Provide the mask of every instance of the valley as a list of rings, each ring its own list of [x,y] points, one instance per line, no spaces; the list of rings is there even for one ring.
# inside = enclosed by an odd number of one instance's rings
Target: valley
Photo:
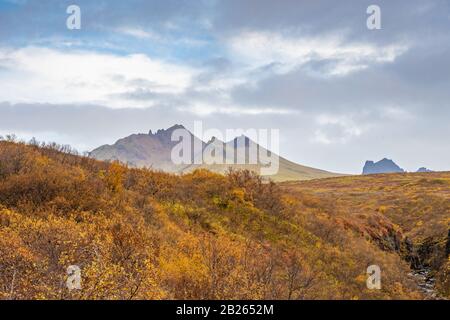
[[[395,174],[386,174],[315,180],[310,182],[284,183],[283,187],[290,193],[307,194],[328,203],[329,218],[374,241],[384,250],[397,252],[401,257],[409,263],[412,270],[411,275],[415,277],[424,293],[431,298],[439,297],[439,290],[448,296],[449,284],[448,278],[450,265],[449,261],[450,247],[450,173],[397,173]],[[379,225],[385,225],[381,230]]]

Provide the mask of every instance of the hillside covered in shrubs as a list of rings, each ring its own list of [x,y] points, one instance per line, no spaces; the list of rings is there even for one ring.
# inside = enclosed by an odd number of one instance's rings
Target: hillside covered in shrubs
[[[448,228],[450,187],[450,174],[434,174],[431,179],[418,175],[384,176],[335,178],[281,185],[263,182],[258,176],[244,170],[221,175],[202,170],[183,175],[175,175],[143,169],[128,168],[118,163],[107,163],[76,155],[68,147],[0,141],[0,299],[421,299],[426,298],[411,275],[411,265],[423,263],[424,254],[414,250],[427,241],[440,242],[429,247],[439,253],[429,256],[427,261],[435,270],[438,290],[444,295],[449,295],[448,258],[445,254],[445,238]],[[380,290],[369,290],[366,285],[368,265],[379,265],[382,272],[382,286]],[[67,269],[71,265],[80,266],[83,286],[78,291],[66,288]]]

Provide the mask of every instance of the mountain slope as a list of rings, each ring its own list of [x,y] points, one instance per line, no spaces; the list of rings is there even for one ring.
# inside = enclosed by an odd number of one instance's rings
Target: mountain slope
[[[165,130],[159,130],[155,133],[149,132],[149,134],[134,134],[119,140],[114,145],[104,145],[90,152],[90,156],[98,160],[117,160],[130,166],[135,167],[145,167],[172,173],[180,172],[185,166],[174,164],[171,160],[171,154],[172,148],[179,142],[171,141],[172,133],[178,129],[185,129],[180,125],[175,125]],[[204,143],[191,134],[192,140],[196,140],[202,145]]]
[[[410,276],[410,263],[403,259],[397,249],[408,248],[404,235],[411,237],[413,247],[428,248],[419,245],[423,236],[441,238],[450,206],[448,188],[449,174],[406,174],[334,178],[286,184],[263,183],[259,177],[248,172],[235,172],[222,176],[201,169],[183,176],[143,169],[137,169],[60,152],[58,146],[39,147],[0,141],[0,283],[0,299],[240,299],[421,299],[425,297]],[[77,265],[81,268],[82,290],[70,290],[65,286],[68,265]],[[367,288],[367,267],[373,264],[380,266],[382,273],[382,286],[378,291]],[[448,292],[448,271],[439,254],[432,260],[444,264],[437,270],[436,281],[440,293]]]
[[[282,184],[284,191],[298,197],[309,197],[311,202],[315,206],[337,225],[341,224],[356,233],[369,238],[376,243],[384,250],[396,252],[406,261],[410,264],[413,276],[416,272],[426,274],[430,285],[425,290],[428,297],[433,299],[437,296],[450,298],[450,172],[440,172],[436,173],[396,173],[373,175],[354,176],[310,181],[300,183],[290,182]]]
[[[275,181],[306,180],[333,177],[342,175],[297,164],[284,158],[272,153],[246,137],[242,136],[226,143],[214,138],[207,143],[201,141],[181,125],[176,125],[165,130],[160,130],[154,134],[136,134],[119,140],[113,145],[102,146],[92,151],[89,156],[99,160],[116,160],[134,167],[147,167],[172,173],[187,173],[199,169],[205,169],[222,174],[231,169],[236,170],[246,169],[260,174],[262,168],[270,168],[270,156],[279,158],[279,169],[277,173],[265,176]],[[192,147],[195,143],[202,146],[202,152],[192,152],[191,164],[175,165],[171,159],[171,151],[178,142],[171,141],[171,136],[175,129],[184,129],[191,138]],[[223,151],[223,156],[218,157],[213,150]],[[241,158],[245,161],[237,161],[240,154],[245,155]],[[261,154],[265,155],[264,159],[260,158]],[[256,159],[253,163],[250,159]]]

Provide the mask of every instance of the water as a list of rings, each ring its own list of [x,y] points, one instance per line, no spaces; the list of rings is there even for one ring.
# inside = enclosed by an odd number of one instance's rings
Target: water
[[[430,268],[424,268],[416,270],[415,270],[409,274],[415,279],[417,283],[419,288],[426,297],[426,299],[439,299],[439,297],[436,291],[435,286],[435,279],[432,275],[431,270]]]

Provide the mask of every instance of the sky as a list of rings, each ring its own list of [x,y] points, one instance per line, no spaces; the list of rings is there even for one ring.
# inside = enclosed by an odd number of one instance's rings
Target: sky
[[[392,159],[404,169],[414,171],[421,167],[442,171],[450,169],[450,0],[350,0],[346,1],[300,0],[188,0],[184,1],[114,0],[0,0],[0,135],[13,134],[25,140],[35,137],[40,140],[69,144],[81,151],[88,151],[134,133],[153,131],[180,123],[192,130],[195,121],[202,121],[204,128],[225,129],[280,129],[280,155],[301,164],[341,173],[360,173],[366,160]],[[69,30],[66,25],[68,5],[78,5],[81,11],[81,30]],[[369,30],[367,7],[376,4],[381,10],[381,29]]]

